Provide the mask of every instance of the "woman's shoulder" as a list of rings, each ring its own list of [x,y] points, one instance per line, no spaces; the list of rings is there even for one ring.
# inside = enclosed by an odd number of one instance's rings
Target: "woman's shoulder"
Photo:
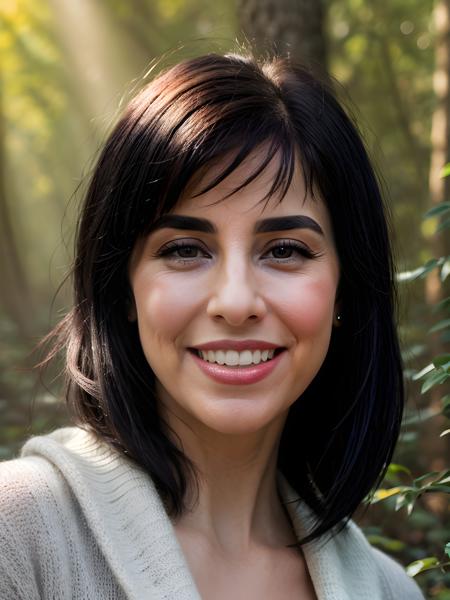
[[[343,527],[304,545],[303,550],[314,585],[318,592],[318,596],[329,599],[342,598],[365,600],[423,600],[423,596],[418,586],[406,573],[401,565],[385,554],[371,546],[360,528],[353,520],[349,520]],[[284,477],[280,475],[279,482],[281,496],[284,501],[298,539],[304,538],[317,522],[317,518],[312,510],[303,502]]]
[[[0,500],[0,514],[24,513],[24,508],[31,513],[38,510],[43,506],[49,507],[56,502],[60,504],[68,498],[69,489],[64,477],[56,464],[43,453],[36,453],[31,450],[37,445],[51,449],[53,441],[63,434],[67,435],[76,432],[76,428],[65,428],[48,435],[32,438],[23,446],[20,457],[0,462],[0,479],[1,483]]]
[[[417,584],[411,577],[407,575],[402,565],[391,557],[375,547],[371,547],[371,550],[373,558],[381,577],[385,580],[385,584],[390,591],[392,598],[404,598],[408,600],[423,600],[424,597]]]
[[[36,544],[41,544],[44,539],[49,542],[54,541],[61,533],[77,526],[80,522],[80,511],[79,504],[74,496],[72,487],[62,465],[67,446],[84,435],[76,428],[63,428],[48,435],[33,437],[23,446],[20,457],[0,463],[0,542],[14,543],[32,552]]]
[[[105,452],[94,448],[92,436],[75,428],[66,428],[48,435],[32,438],[24,445],[20,458],[0,463],[0,600],[18,599],[35,600],[42,598],[57,598],[64,600],[71,598],[124,598],[120,587],[113,582],[114,575],[100,547],[99,536],[91,524],[101,521],[89,496],[90,487],[95,487],[96,465],[92,453],[101,464],[99,473],[103,474],[101,458]]]
[[[64,557],[67,552],[67,541],[70,537],[70,528],[76,527],[76,507],[64,479],[56,468],[49,462],[40,456],[29,456],[2,462],[0,468],[0,598],[26,598],[32,600],[40,597],[40,581],[52,574],[53,586],[60,590],[56,585],[56,578],[59,573],[61,582],[67,574]]]
[[[39,456],[28,456],[0,462],[0,480],[1,484],[0,501],[0,528],[5,518],[9,528],[14,524],[24,527],[38,523],[36,516],[41,513],[44,507],[48,510],[52,504],[67,498],[68,490],[63,477],[56,467],[44,458]]]
[[[337,536],[336,542],[339,548],[345,547],[348,559],[354,564],[354,568],[371,572],[383,591],[383,598],[395,600],[423,600],[424,596],[416,583],[405,571],[403,566],[393,558],[370,544],[362,531],[355,522],[350,521],[346,526],[343,532]]]
[[[14,547],[29,558],[37,558],[44,545],[65,545],[65,539],[71,530],[75,529],[79,522],[80,510],[66,479],[57,465],[43,455],[25,453],[26,444],[20,457],[0,463],[0,547]]]
[[[7,485],[0,487],[0,600],[4,598],[86,598],[121,597],[119,587],[129,591],[130,597],[198,598],[193,582],[163,504],[150,477],[137,465],[91,433],[75,428],[58,430],[47,436],[34,437],[24,445],[21,458],[0,464],[0,482]],[[19,573],[27,573],[29,585],[26,592],[13,593],[22,582]],[[10,586],[3,583],[11,574],[16,578]],[[79,587],[79,595],[71,593],[75,586]],[[7,545],[6,558],[2,544],[3,540]],[[55,577],[58,590],[65,590],[55,594]]]

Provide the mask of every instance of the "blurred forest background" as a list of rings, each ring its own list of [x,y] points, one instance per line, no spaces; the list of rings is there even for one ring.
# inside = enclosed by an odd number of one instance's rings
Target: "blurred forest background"
[[[383,487],[359,519],[371,541],[390,553],[414,572],[428,599],[450,600],[450,531],[449,512],[450,398],[448,394],[450,322],[449,315],[450,228],[449,177],[444,177],[449,155],[450,0],[205,0],[0,0],[0,458],[13,457],[26,437],[68,422],[56,367],[48,372],[44,386],[33,367],[40,358],[32,349],[71,305],[70,290],[64,280],[70,266],[75,218],[97,152],[125,102],[149,79],[156,58],[163,66],[195,54],[239,49],[236,41],[251,40],[256,49],[273,48],[293,55],[319,71],[328,71],[337,81],[337,91],[355,117],[383,180],[392,212],[400,285],[400,333],[403,347],[408,400],[401,441]]]

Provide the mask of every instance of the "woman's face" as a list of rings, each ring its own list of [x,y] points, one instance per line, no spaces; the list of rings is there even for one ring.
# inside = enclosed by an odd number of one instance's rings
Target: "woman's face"
[[[222,167],[211,168],[207,173],[145,239],[135,246],[130,265],[130,277],[142,349],[156,377],[160,409],[170,424],[179,418],[191,428],[202,428],[228,434],[252,433],[265,428],[275,421],[284,422],[288,409],[310,384],[323,362],[328,350],[334,315],[339,266],[328,212],[322,201],[306,194],[299,166],[296,170],[293,181],[283,201],[273,196],[265,207],[260,201],[270,188],[277,166],[274,160],[257,179],[226,199],[222,199],[252,173],[259,158],[255,153],[222,183],[204,195],[193,197]]]

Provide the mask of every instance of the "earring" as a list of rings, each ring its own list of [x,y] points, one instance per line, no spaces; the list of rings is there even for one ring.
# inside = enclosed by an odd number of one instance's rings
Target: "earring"
[[[333,322],[334,326],[337,327],[341,326],[342,322],[342,317],[341,313],[336,313]]]

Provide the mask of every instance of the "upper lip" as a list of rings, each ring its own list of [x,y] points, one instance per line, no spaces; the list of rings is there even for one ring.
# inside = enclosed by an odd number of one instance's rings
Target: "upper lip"
[[[265,341],[259,340],[236,340],[224,339],[222,340],[217,340],[197,345],[192,347],[193,349],[198,350],[206,351],[210,350],[214,351],[219,350],[234,350],[238,351],[251,350],[255,350],[276,349],[282,346]]]

